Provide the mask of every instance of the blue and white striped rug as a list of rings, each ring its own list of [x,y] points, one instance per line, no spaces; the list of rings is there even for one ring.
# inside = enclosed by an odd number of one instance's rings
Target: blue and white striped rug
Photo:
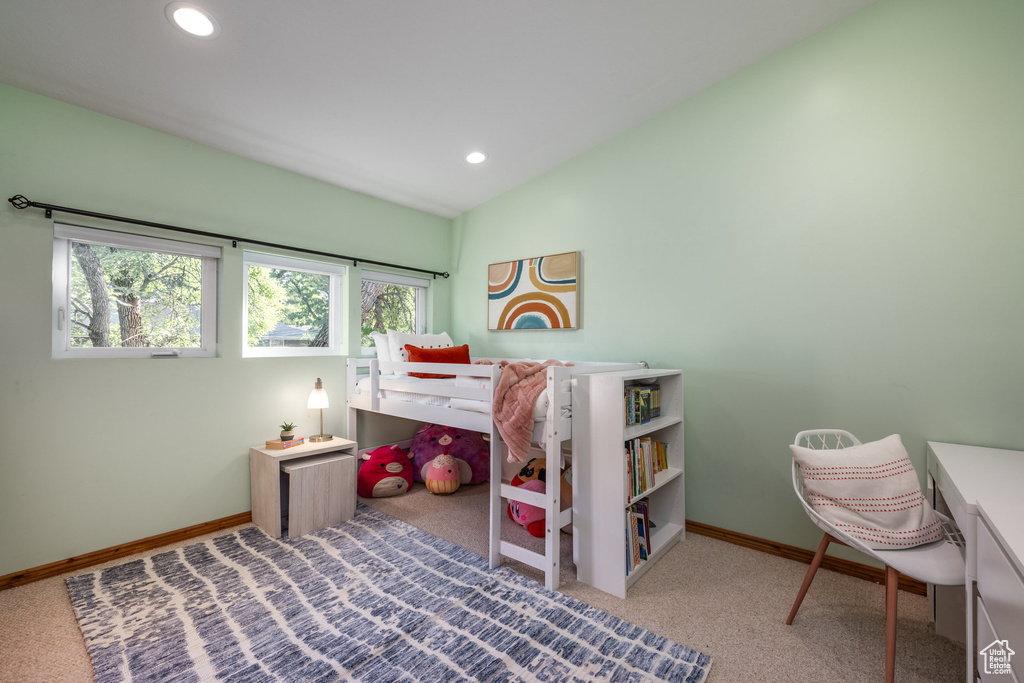
[[[431,681],[680,681],[703,682],[711,665],[710,658],[562,594],[551,591],[505,567],[489,571],[485,559],[361,504],[353,521],[290,541],[276,541],[254,527],[204,542],[66,580],[98,683],[125,681]]]

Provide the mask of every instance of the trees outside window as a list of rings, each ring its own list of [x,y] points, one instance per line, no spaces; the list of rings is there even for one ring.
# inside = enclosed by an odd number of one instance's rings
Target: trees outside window
[[[321,355],[338,353],[339,335],[340,282],[345,269],[331,264],[246,252],[244,256],[245,290],[245,321],[246,339],[243,353],[248,356],[271,355]]]
[[[217,277],[221,248],[110,231],[55,224],[53,274],[53,354],[54,358],[91,357],[215,356],[217,340]],[[243,356],[312,355],[339,355],[342,311],[341,283],[346,267],[328,263],[249,252],[243,252]],[[426,293],[429,280],[363,270],[361,281],[361,345],[364,352],[374,352],[371,332],[393,330],[412,333],[426,332]]]
[[[425,294],[429,281],[422,279],[367,271],[363,271],[361,286],[361,345],[365,350],[374,347],[371,333],[375,331],[384,333],[389,329],[401,332],[418,333],[425,333]]]
[[[155,355],[215,355],[216,261],[220,254],[219,248],[59,224],[55,226],[54,259],[54,291],[55,325],[53,349],[55,357],[143,357]]]

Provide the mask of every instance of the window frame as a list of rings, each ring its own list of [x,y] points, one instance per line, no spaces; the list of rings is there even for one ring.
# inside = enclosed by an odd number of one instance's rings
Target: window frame
[[[431,280],[424,278],[420,278],[378,271],[362,270],[360,274],[360,293],[364,282],[372,282],[397,285],[410,287],[415,289],[415,305],[416,309],[415,334],[426,334],[427,308],[427,295]],[[376,356],[376,346],[366,347],[360,347],[361,356]],[[361,330],[362,321],[360,315],[359,330]],[[361,344],[361,332],[359,336]]]
[[[51,357],[56,358],[147,358],[180,357],[208,358],[217,355],[217,287],[221,254],[220,247],[148,237],[139,234],[53,222],[52,311]],[[83,346],[74,348],[71,344],[71,324],[69,312],[71,304],[71,276],[72,242],[124,249],[202,258],[203,281],[200,291],[202,311],[200,315],[200,345],[196,347],[145,346],[141,347],[109,346],[103,347]]]
[[[260,252],[244,250],[242,261],[242,315],[241,338],[243,358],[277,357],[330,356],[340,355],[342,332],[341,328],[342,286],[342,279],[347,273],[346,266],[320,261],[288,257]],[[248,347],[248,279],[250,266],[267,267],[330,276],[330,298],[328,328],[328,347]]]
[[[216,357],[218,343],[217,314],[219,265],[223,254],[220,247],[88,227],[54,223],[52,275],[52,319],[51,354],[54,359],[81,358],[121,359],[126,358],[183,358]],[[200,347],[72,347],[69,310],[71,298],[71,242],[84,243],[130,250],[169,254],[200,258],[202,263],[200,331]]]

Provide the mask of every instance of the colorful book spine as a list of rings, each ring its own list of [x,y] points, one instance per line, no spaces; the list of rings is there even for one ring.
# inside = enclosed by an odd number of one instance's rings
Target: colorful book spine
[[[652,553],[651,533],[650,532],[651,525],[649,519],[649,501],[645,498],[635,503],[631,506],[633,512],[636,516],[638,521],[638,533],[640,538],[641,552],[642,559],[647,559]]]
[[[638,520],[637,516],[630,510],[626,512],[626,528],[627,532],[626,541],[626,572],[627,576],[639,566],[642,562],[641,555]]]
[[[624,452],[626,463],[626,486],[629,499],[637,498],[656,485],[657,473],[664,471],[668,468],[668,445],[649,437],[640,437],[624,442]]]
[[[646,424],[661,415],[660,392],[660,385],[654,384],[649,386],[639,385],[626,385],[624,389],[625,425],[628,427],[640,424]]]
[[[638,546],[640,559],[644,560],[648,559],[649,553],[649,546],[646,535],[647,531],[645,527],[644,515],[638,512],[634,512],[634,517],[637,521],[637,526]]]
[[[643,499],[629,506],[626,512],[626,572],[627,576],[641,564],[652,556],[653,552],[651,529],[655,526],[650,520],[650,508],[648,499]]]

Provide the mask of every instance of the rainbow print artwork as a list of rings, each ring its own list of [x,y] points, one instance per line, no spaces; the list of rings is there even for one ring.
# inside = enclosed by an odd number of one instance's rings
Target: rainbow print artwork
[[[561,254],[492,264],[488,266],[488,330],[562,329],[578,329],[579,273],[579,251]]]

